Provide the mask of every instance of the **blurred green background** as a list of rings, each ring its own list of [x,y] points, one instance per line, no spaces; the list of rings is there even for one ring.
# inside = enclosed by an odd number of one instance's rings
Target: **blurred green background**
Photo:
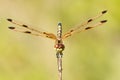
[[[108,10],[108,13],[96,21],[107,19],[108,21],[107,23],[101,26],[88,31],[82,32],[71,37],[66,39],[64,43],[66,47],[64,52],[63,63],[63,80],[120,80],[120,25],[120,12],[119,10],[120,0],[0,0],[0,80],[58,80],[58,74],[56,61],[55,50],[53,49],[54,41],[45,38],[33,36],[17,32],[12,31],[8,29],[8,26],[16,26],[6,21],[6,18],[11,18],[21,22],[25,24],[31,25],[38,30],[51,32],[56,34],[57,23],[62,21],[63,27],[63,33],[70,29],[72,27],[81,23],[91,17],[97,14],[103,10]]]

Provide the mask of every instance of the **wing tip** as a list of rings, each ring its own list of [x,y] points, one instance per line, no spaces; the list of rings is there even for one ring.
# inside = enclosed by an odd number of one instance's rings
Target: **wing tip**
[[[7,27],[10,29],[15,29],[15,27],[9,26],[11,27]]]
[[[7,21],[12,22],[12,19],[8,18]]]
[[[108,21],[106,20],[103,20],[99,22],[103,23],[106,23]]]
[[[103,10],[105,11],[102,11],[102,15],[103,14],[107,13],[107,10]]]

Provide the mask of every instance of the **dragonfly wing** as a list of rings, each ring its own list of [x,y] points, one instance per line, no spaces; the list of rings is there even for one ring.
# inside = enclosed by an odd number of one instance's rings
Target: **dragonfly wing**
[[[77,32],[82,32],[80,31],[88,30],[88,28],[91,29],[91,28],[87,26],[87,25],[96,19],[100,17],[108,11],[106,10],[103,11],[96,16],[92,18],[91,18],[84,22],[80,25],[76,27],[71,29],[65,33],[62,37],[64,39],[68,37]],[[94,25],[100,26],[97,24],[102,24],[106,22],[107,22],[107,20],[103,20],[98,23]],[[97,26],[92,26],[92,28],[95,27]]]
[[[7,19],[7,21],[8,21],[21,27],[21,28],[15,27],[7,27],[10,29],[15,31],[29,34],[37,36],[40,36],[52,39],[56,40],[56,36],[52,33],[45,32],[34,29],[32,27],[22,24],[21,24],[16,21],[11,19]],[[22,28],[26,28],[24,29],[20,29]]]

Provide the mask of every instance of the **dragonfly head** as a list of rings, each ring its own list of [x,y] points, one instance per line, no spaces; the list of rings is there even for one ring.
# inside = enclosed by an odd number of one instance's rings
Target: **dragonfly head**
[[[56,44],[55,43],[54,48],[55,48],[57,52],[62,52],[65,48],[64,44],[60,43]]]

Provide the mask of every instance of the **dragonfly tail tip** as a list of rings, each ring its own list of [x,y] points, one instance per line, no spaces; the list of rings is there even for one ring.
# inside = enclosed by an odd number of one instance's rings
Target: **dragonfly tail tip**
[[[62,26],[62,23],[60,22],[59,21],[58,26]]]

